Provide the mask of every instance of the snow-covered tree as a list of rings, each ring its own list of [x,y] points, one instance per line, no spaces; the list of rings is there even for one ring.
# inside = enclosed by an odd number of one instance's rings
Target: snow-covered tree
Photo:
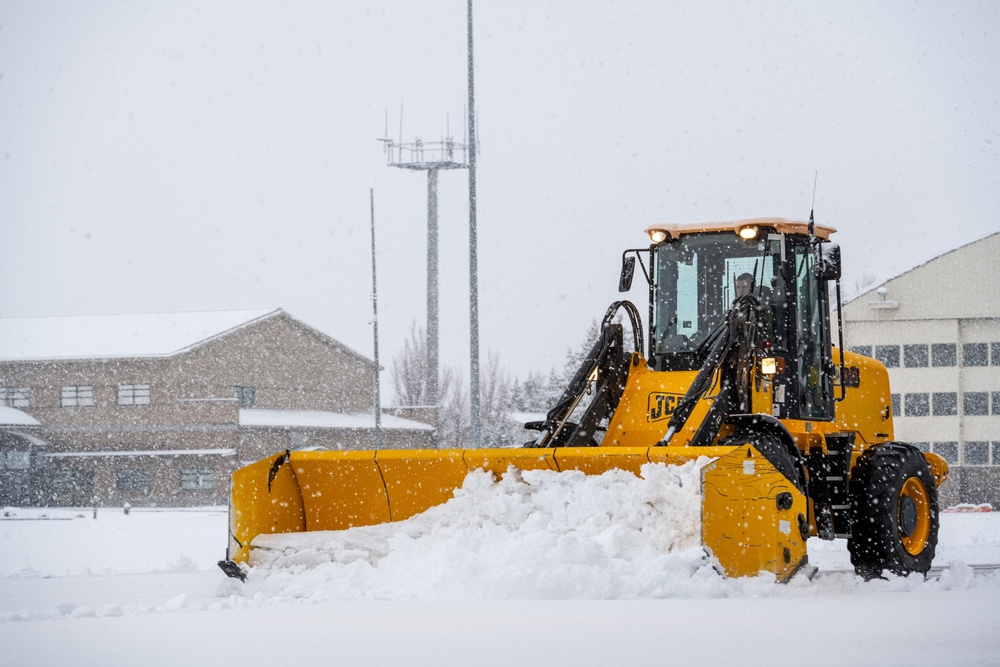
[[[529,412],[536,413],[545,412],[551,407],[546,376],[530,370],[523,383],[519,380],[515,380],[512,390],[513,409],[520,412]]]
[[[497,354],[490,351],[486,365],[480,378],[480,416],[482,447],[504,447],[521,445],[524,440],[522,425],[512,420],[511,413],[514,408],[513,384],[508,374],[502,367]],[[469,446],[471,433],[469,393],[463,374],[452,367],[444,367],[441,384],[441,400],[438,415],[438,440],[441,447],[463,448]]]
[[[561,376],[562,386],[554,398],[557,398],[573,378],[582,365],[587,356],[600,336],[600,326],[596,318],[592,322],[581,342],[576,348],[568,348]]]
[[[507,373],[501,367],[498,354],[490,352],[481,385],[481,403],[482,445],[486,447],[501,447],[521,444],[517,440],[521,438],[521,425],[515,423],[511,417],[514,399],[512,391],[512,384]]]
[[[411,326],[410,336],[404,343],[404,348],[394,359],[391,373],[391,377],[397,404],[401,406],[421,406],[429,404],[427,385],[428,362],[425,331],[423,327],[419,326],[414,322]]]
[[[443,448],[463,448],[468,446],[470,429],[469,404],[469,396],[462,375],[450,366],[443,369],[440,385],[440,399],[437,422],[438,445]]]

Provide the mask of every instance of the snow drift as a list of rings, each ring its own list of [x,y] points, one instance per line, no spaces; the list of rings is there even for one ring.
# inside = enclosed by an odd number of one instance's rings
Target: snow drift
[[[646,463],[639,476],[616,470],[594,477],[575,472],[509,470],[498,482],[489,472],[471,472],[452,500],[402,522],[346,530],[259,536],[254,542],[252,569],[241,594],[315,599],[484,598],[544,599],[661,597],[703,591],[707,580],[722,580],[700,542],[700,470],[709,460],[704,458],[677,467]]]

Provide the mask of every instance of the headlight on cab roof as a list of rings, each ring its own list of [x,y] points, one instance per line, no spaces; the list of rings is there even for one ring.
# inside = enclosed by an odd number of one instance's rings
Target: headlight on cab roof
[[[650,230],[649,235],[651,240],[654,244],[658,244],[664,242],[669,238],[669,234],[665,230],[653,229],[655,230]]]

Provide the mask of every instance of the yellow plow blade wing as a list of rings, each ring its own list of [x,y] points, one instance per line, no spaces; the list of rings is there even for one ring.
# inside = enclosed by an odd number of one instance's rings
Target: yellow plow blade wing
[[[262,460],[237,470],[232,474],[231,481],[229,521],[230,521],[228,558],[237,562],[248,562],[251,540],[259,534],[296,532],[307,530],[301,491],[298,481],[287,464],[288,452]]]
[[[559,471],[575,470],[595,476],[616,468],[638,474],[645,463],[680,464],[706,456],[709,461],[702,470],[702,542],[728,576],[752,576],[762,571],[773,573],[780,581],[788,578],[806,561],[806,542],[802,532],[806,515],[806,497],[749,444],[741,447],[621,447],[534,449],[473,449],[289,452],[252,464],[233,473],[230,507],[231,533],[229,560],[246,564],[253,539],[262,534],[343,529],[403,520],[449,500],[471,470],[484,469],[500,477],[511,465],[521,470],[544,469]]]
[[[772,572],[779,581],[786,581],[807,563],[806,542],[809,533],[807,497],[750,444],[733,449],[702,468],[702,542],[710,553],[716,557],[729,577],[753,576],[761,572]]]

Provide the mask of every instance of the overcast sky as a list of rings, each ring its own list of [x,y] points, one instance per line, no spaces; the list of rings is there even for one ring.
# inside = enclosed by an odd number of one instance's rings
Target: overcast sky
[[[867,273],[883,281],[935,255],[1000,229],[1000,4],[995,2],[701,3],[512,0],[476,6],[476,96],[481,144],[478,179],[481,345],[517,376],[562,365],[567,347],[579,346],[589,325],[615,298],[621,250],[648,244],[642,230],[654,222],[729,219],[767,215],[806,219],[815,199],[816,221],[835,227],[844,252],[846,293]],[[369,188],[375,189],[383,366],[400,349],[411,323],[425,319],[426,174],[389,168],[377,138],[388,133],[405,141],[463,137],[466,84],[465,2],[73,2],[5,0],[0,15],[0,317],[277,307],[371,356]],[[468,364],[468,200],[466,171],[440,174],[442,361]],[[644,291],[637,285],[630,296],[645,311]]]

